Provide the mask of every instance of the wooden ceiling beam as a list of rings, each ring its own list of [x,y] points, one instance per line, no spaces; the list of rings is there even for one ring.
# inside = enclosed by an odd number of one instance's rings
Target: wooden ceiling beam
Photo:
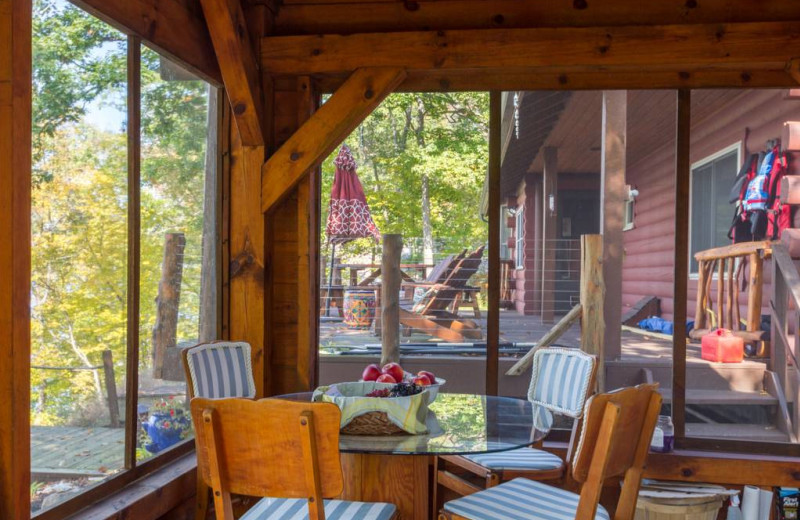
[[[303,36],[268,36],[261,41],[261,66],[271,74],[297,75],[345,73],[360,67],[400,67],[412,72],[495,69],[538,71],[550,70],[584,72],[622,68],[652,71],[681,71],[689,73],[704,69],[781,69],[792,58],[800,55],[800,21],[700,25],[627,26],[615,27],[466,30]]]
[[[284,1],[278,10],[274,26],[274,34],[350,34],[362,32],[508,28],[613,26],[630,25],[699,24],[800,20],[800,3],[783,0],[706,0],[690,2],[683,0],[661,0],[644,4],[638,4],[629,0],[606,0],[594,2],[495,0],[465,0],[371,1],[354,4],[329,3],[317,1],[311,2]]]
[[[796,88],[800,80],[800,73],[796,81],[791,75],[793,70],[782,67],[768,70],[753,70],[745,68],[725,70],[663,71],[631,70],[604,70],[589,72],[537,71],[516,71],[487,69],[477,70],[423,72],[411,71],[395,91],[400,92],[488,91],[495,90],[557,90],[660,89],[693,88]],[[320,75],[315,78],[315,90],[324,93],[334,92],[345,80],[347,76],[335,75]]]
[[[297,184],[308,171],[318,166],[380,103],[405,78],[405,71],[400,68],[357,69],[336,91],[269,159],[262,168],[262,192],[261,197],[262,211],[266,212]]]
[[[234,118],[244,146],[264,146],[264,133],[262,125],[262,115],[261,90],[259,80],[260,75],[256,58],[252,50],[246,20],[239,0],[200,0],[211,37]]]
[[[146,44],[173,61],[180,64],[201,78],[217,86],[222,85],[222,79],[206,25],[197,2],[189,0],[69,0],[73,3],[112,26],[127,34],[140,37]]]

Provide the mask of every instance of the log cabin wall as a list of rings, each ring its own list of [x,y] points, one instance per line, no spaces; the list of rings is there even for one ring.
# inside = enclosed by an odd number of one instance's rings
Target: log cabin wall
[[[676,108],[674,92],[666,91],[632,93],[630,97],[630,111],[645,114],[658,130],[660,145],[654,148],[632,133],[629,145],[627,183],[639,190],[635,205],[634,228],[624,232],[623,305],[627,309],[643,297],[656,296],[660,299],[663,318],[672,319],[673,305],[673,253],[675,206],[673,198],[675,177],[674,130]],[[738,142],[742,143],[742,159],[763,149],[768,139],[780,138],[783,122],[800,119],[800,102],[785,99],[785,89],[738,91],[698,91],[694,93],[692,121],[691,162],[696,163]],[[694,316],[697,287],[696,277],[689,280],[688,299],[688,316]],[[764,272],[764,295],[771,294],[771,268],[766,266]],[[796,174],[800,172],[796,154],[791,154],[790,173]],[[739,296],[740,308],[745,309],[747,304],[747,292],[741,292]],[[763,298],[762,314],[769,314],[769,298]],[[712,302],[716,297],[716,284],[712,283]]]

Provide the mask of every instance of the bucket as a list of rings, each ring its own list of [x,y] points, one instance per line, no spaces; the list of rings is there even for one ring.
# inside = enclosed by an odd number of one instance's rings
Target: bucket
[[[343,305],[344,309],[344,323],[352,328],[361,328],[366,329],[370,328],[375,317],[376,309],[376,300],[374,291],[356,290],[346,290],[344,293],[344,300]]]
[[[716,520],[719,511],[723,503],[722,499],[718,497],[707,497],[655,500],[655,499],[639,497],[637,503],[634,520]]]

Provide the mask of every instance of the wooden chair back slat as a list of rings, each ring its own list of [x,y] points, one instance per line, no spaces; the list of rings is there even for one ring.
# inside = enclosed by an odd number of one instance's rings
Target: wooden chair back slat
[[[610,403],[618,406],[620,410],[613,436],[607,450],[609,461],[602,474],[602,479],[624,475],[631,468],[638,464],[643,466],[660,408],[661,398],[657,390],[658,384],[645,384],[608,393],[592,396],[586,406],[582,431],[573,466],[573,478],[578,482],[584,483],[588,480],[593,461],[592,456],[598,448],[598,442],[606,412],[606,405]]]
[[[271,399],[255,401],[244,399],[215,399],[196,398],[191,401],[191,412],[195,426],[198,462],[198,470],[206,483],[216,492],[240,494],[252,496],[272,496],[284,498],[312,498],[319,508],[317,518],[324,518],[321,499],[337,497],[343,491],[343,479],[339,453],[339,429],[341,413],[336,405],[329,403],[308,403]]]

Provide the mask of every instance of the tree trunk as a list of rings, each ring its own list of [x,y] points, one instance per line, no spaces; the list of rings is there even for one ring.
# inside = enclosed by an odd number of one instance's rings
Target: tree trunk
[[[153,378],[158,379],[162,378],[167,349],[176,347],[177,325],[183,262],[183,257],[185,246],[185,236],[181,233],[167,233],[165,239],[164,254],[161,279],[159,283],[156,301],[156,319],[152,334],[152,341],[154,358],[153,371]]]
[[[427,174],[423,173],[422,176],[422,222],[423,244],[423,262],[426,264],[433,264],[433,241],[431,221],[431,213],[429,189],[429,179]]]
[[[198,342],[206,342],[217,339],[218,333],[217,326],[218,306],[217,283],[217,217],[218,213],[217,194],[217,184],[218,125],[217,121],[218,103],[218,94],[216,88],[208,86],[208,110],[207,121],[208,133],[205,163],[204,201],[203,216],[201,280]]]

